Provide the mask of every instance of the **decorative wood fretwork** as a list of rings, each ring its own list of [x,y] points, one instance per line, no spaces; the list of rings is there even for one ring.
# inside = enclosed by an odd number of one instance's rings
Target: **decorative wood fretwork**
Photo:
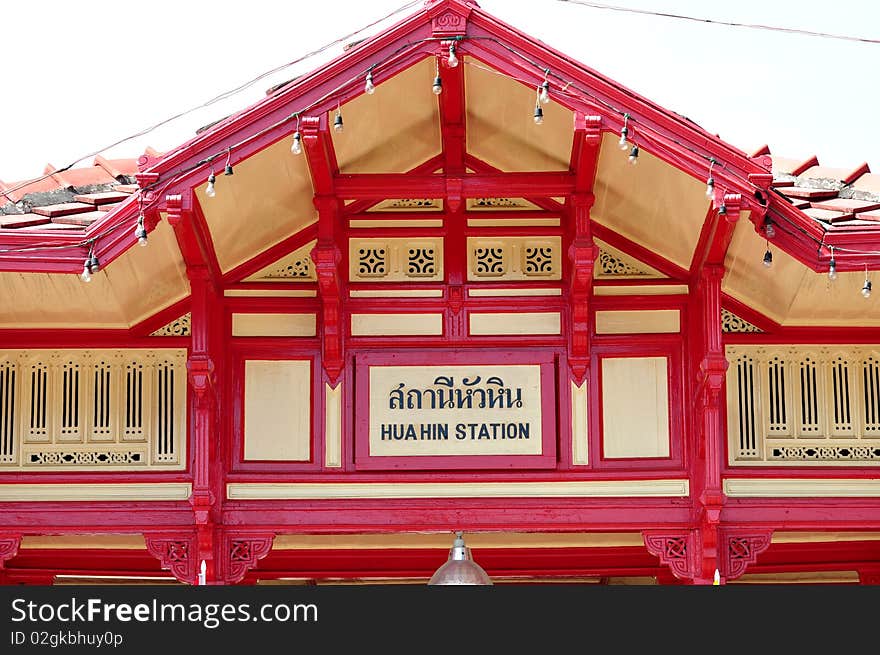
[[[764,333],[761,329],[744,320],[726,309],[721,310],[722,331],[725,333]]]
[[[880,349],[870,346],[727,346],[726,354],[730,364],[727,388],[729,450],[732,465],[880,465]]]
[[[187,313],[157,330],[152,332],[150,336],[160,337],[167,336],[183,337],[191,335],[191,314]]]
[[[350,281],[356,282],[442,281],[443,277],[443,238],[428,238],[350,239],[349,244],[349,267]]]
[[[722,553],[721,572],[726,581],[736,579],[744,574],[747,567],[756,562],[758,556],[770,546],[772,531],[768,530],[752,530],[748,531],[736,530],[722,530]]]
[[[196,537],[192,535],[145,534],[145,541],[147,550],[151,555],[159,560],[162,568],[171,572],[174,577],[185,584],[196,584],[198,573],[197,550]]]
[[[0,534],[0,570],[4,567],[5,562],[14,557],[17,553],[19,549],[21,541],[21,536],[19,535]]]
[[[314,282],[317,278],[312,260],[309,253],[315,244],[315,240],[308,243],[244,279],[243,282]]]
[[[535,206],[520,198],[474,198],[467,201],[467,210],[472,211],[502,209],[510,210],[511,209],[534,209]]]
[[[607,251],[600,248],[597,260],[598,265],[597,276],[649,277],[649,273],[619,258]]]
[[[37,470],[118,470],[177,469],[183,467],[186,426],[186,400],[185,349],[136,350],[0,351],[0,469]]]
[[[652,554],[658,557],[663,564],[668,565],[676,578],[687,580],[693,578],[696,569],[694,541],[695,537],[693,532],[675,534],[666,534],[644,533],[643,536],[647,550]]]
[[[274,534],[226,534],[223,541],[223,554],[224,560],[222,564],[221,574],[225,583],[232,584],[240,582],[245,576],[247,571],[255,567],[258,560],[263,558],[270,552],[274,538]]]
[[[546,237],[502,237],[496,238],[468,237],[468,253],[469,259],[468,280],[473,281],[488,281],[557,280],[561,279],[561,241],[559,237],[550,236]]]
[[[437,211],[443,208],[442,201],[438,199],[389,199],[376,205],[369,210],[370,212],[393,211],[402,211],[406,212],[417,211]]]

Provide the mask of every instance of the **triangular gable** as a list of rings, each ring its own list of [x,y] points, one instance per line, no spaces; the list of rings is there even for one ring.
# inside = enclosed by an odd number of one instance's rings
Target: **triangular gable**
[[[317,279],[310,253],[317,242],[313,240],[292,252],[244,279],[245,282],[313,282]]]
[[[655,269],[635,258],[596,239],[599,249],[594,268],[594,279],[662,279],[667,277]]]

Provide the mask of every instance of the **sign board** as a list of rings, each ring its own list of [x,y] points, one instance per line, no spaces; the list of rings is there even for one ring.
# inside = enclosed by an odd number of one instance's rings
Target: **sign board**
[[[555,385],[552,362],[508,363],[509,357],[501,364],[481,357],[472,363],[453,361],[447,365],[437,365],[438,358],[432,362],[399,364],[370,361],[359,367],[357,391],[358,438],[356,452],[357,467],[378,469],[401,468],[423,469],[484,468],[539,468],[555,466]]]

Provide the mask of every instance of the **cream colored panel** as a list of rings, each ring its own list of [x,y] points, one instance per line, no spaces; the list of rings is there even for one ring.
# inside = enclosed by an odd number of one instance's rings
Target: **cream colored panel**
[[[286,136],[267,148],[236,165],[232,176],[222,176],[222,166],[218,171],[215,197],[209,199],[205,194],[206,182],[195,190],[209,228],[219,264],[224,273],[250,259],[316,221],[317,215],[312,200],[314,195],[305,155],[293,155],[290,150],[290,137]]]
[[[325,467],[341,467],[342,434],[342,395],[343,383],[339,382],[335,389],[325,384]]]
[[[0,273],[0,328],[128,328],[187,296],[189,292],[189,284],[172,229],[163,221],[149,234],[149,248],[132,247],[92,276],[92,282],[84,283],[77,274],[17,273],[9,272]]]
[[[241,337],[267,336],[274,337],[305,337],[316,336],[316,314],[254,314],[234,313],[232,319],[232,336]]]
[[[537,288],[530,287],[526,288],[471,288],[468,292],[469,297],[515,297],[538,296],[561,296],[562,292],[561,288]]]
[[[423,238],[349,239],[349,277],[352,282],[394,282],[398,281],[421,282],[435,282],[443,280],[443,237]]]
[[[164,483],[86,484],[25,484],[0,484],[0,502],[39,502],[74,501],[183,501],[188,499],[191,493],[191,485],[187,483]]]
[[[667,360],[663,357],[637,358],[613,358],[607,357],[602,359],[603,435],[603,454],[605,458],[648,458],[669,456],[669,414],[667,368]]]
[[[350,228],[375,228],[379,227],[388,228],[406,227],[423,228],[438,228],[443,226],[443,219],[437,219],[402,220],[386,219],[377,219],[373,220],[363,219],[354,219],[350,221]]]
[[[361,94],[340,108],[347,128],[341,133],[330,131],[340,173],[397,173],[404,172],[440,153],[441,149],[438,105],[436,97],[428,89],[435,75],[434,66],[435,58],[430,56],[386,81],[378,73],[375,94]]]
[[[442,211],[444,203],[442,198],[397,198],[393,199],[386,199],[374,205],[367,210],[368,213],[383,212],[429,213]]]
[[[465,96],[467,104],[467,152],[496,168],[506,171],[568,171],[571,151],[574,122],[573,113],[554,101],[542,106],[544,117],[543,125],[536,125],[532,117],[536,98],[535,88],[523,84],[471,57],[465,68]]]
[[[630,165],[626,154],[617,147],[618,136],[607,132],[603,137],[594,189],[596,200],[591,212],[592,219],[683,268],[688,269],[710,204],[705,195],[705,179],[696,179],[652,155],[648,145],[642,144],[637,166]]]
[[[688,294],[688,287],[684,285],[655,284],[651,285],[613,285],[615,286],[596,284],[593,288],[593,293],[597,296],[619,296],[642,295],[684,295]]]
[[[522,198],[470,198],[466,199],[465,207],[467,212],[494,211],[510,211],[533,210],[541,211],[540,207]]]
[[[57,535],[23,536],[21,540],[20,549],[106,549],[139,550],[145,549],[145,540],[142,534],[90,534],[88,535]]]
[[[227,497],[231,500],[351,498],[483,498],[500,497],[504,498],[525,497],[686,497],[689,493],[689,483],[687,479],[657,479],[653,480],[609,480],[597,481],[533,482],[404,483],[227,483]]]
[[[858,571],[819,571],[813,572],[801,571],[800,572],[746,573],[727,584],[859,584],[859,578]]]
[[[281,534],[276,536],[273,545],[273,550],[311,550],[322,549],[345,550],[372,549],[414,549],[437,548],[448,549],[451,543],[451,534],[447,532],[431,533],[355,534],[351,535],[341,534]],[[469,548],[503,548],[508,549],[531,548],[599,548],[633,546],[644,546],[644,540],[640,533],[617,532],[613,533],[578,533],[468,532],[466,538]]]
[[[801,479],[789,478],[785,479],[747,478],[727,478],[723,483],[725,494],[732,497],[880,497],[880,479]]]
[[[589,464],[588,419],[588,383],[583,383],[580,387],[571,381],[571,420],[572,442],[572,463],[576,465],[585,465]]]
[[[469,317],[470,335],[555,335],[560,334],[561,328],[560,324],[561,318],[559,312],[547,312],[543,313],[471,313]]]
[[[407,335],[443,335],[443,314],[351,314],[351,336],[384,336]]]
[[[311,362],[307,360],[301,361],[276,361],[250,360],[245,362],[245,401],[244,460],[309,461],[311,451]]]
[[[596,334],[656,333],[678,333],[680,329],[680,310],[646,310],[644,311],[596,311]]]
[[[560,219],[556,218],[549,218],[517,219],[513,218],[507,219],[484,219],[468,218],[467,223],[468,227],[558,227],[560,224]]]
[[[228,289],[224,291],[224,297],[317,297],[317,291],[306,289]]]
[[[515,281],[534,281],[557,280],[561,279],[561,237],[467,237],[468,263],[468,280],[480,282]]]
[[[367,290],[351,290],[349,294],[351,298],[410,298],[414,297],[421,298],[435,298],[442,297],[443,293],[443,289],[369,289]]]
[[[257,282],[313,282],[317,280],[310,252],[317,243],[313,240],[242,280],[244,281]]]

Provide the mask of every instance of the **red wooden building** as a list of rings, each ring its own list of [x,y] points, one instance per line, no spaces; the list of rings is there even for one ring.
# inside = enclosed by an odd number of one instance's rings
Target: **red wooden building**
[[[657,584],[730,582],[876,582],[880,573],[880,315],[869,282],[880,261],[880,180],[865,167],[843,171],[741,150],[487,14],[471,1],[432,0],[413,15],[168,152],[60,172],[27,186],[4,184],[0,237],[0,578],[5,584],[153,580],[195,582],[203,560],[208,584],[424,581],[445,561],[454,531],[463,530],[475,557],[496,583],[511,580]]]

